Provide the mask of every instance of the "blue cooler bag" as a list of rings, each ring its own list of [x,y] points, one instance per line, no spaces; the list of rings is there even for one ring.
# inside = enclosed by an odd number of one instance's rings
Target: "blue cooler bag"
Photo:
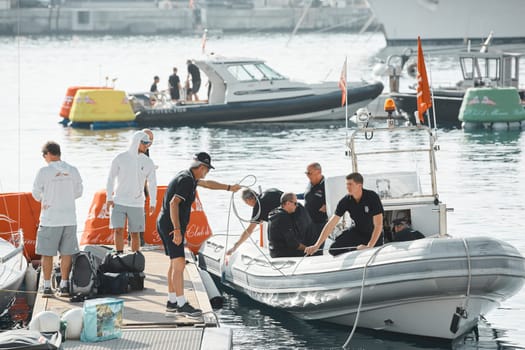
[[[96,299],[89,299],[84,302],[83,309],[83,327],[80,339],[84,342],[97,342],[121,337],[122,333],[123,313],[123,300],[114,298],[98,298]]]

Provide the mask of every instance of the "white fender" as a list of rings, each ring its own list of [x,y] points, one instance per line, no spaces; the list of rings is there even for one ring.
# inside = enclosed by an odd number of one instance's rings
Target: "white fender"
[[[81,333],[83,325],[83,309],[79,307],[68,310],[62,316],[61,320],[66,322],[65,339],[68,340],[79,340]]]
[[[60,330],[60,321],[61,323],[60,317],[57,313],[50,311],[43,311],[33,316],[28,326],[29,330],[34,330],[42,333],[46,333],[59,332]]]
[[[199,268],[198,270],[209,298],[210,303],[214,309],[218,309],[222,308],[223,304],[223,298],[209,273]]]
[[[36,297],[37,286],[38,274],[31,263],[29,263],[24,278],[25,288],[28,293],[26,298],[28,305],[32,308],[34,305]],[[31,293],[31,292],[35,292],[36,293]]]

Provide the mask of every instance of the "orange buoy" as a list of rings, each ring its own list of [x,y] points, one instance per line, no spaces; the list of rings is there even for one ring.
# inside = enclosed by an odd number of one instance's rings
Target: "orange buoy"
[[[109,227],[109,212],[106,206],[106,195],[105,190],[101,190],[95,193],[87,218],[81,239],[80,244],[97,244],[114,245],[113,235]],[[185,235],[186,246],[194,253],[198,252],[202,243],[206,241],[212,234],[207,218],[197,193],[193,204],[189,223]],[[147,244],[163,245],[156,229],[156,220],[160,212],[162,205],[162,199],[166,190],[167,186],[157,186],[157,195],[158,201],[153,215],[146,216],[146,226],[144,234],[144,239]],[[145,207],[149,208],[149,197],[146,202]]]
[[[40,210],[41,208],[40,203],[35,200],[30,192],[18,192],[14,193],[6,193],[0,194],[0,237],[6,240],[11,240],[11,234],[16,232],[22,228],[24,235],[24,254],[28,260],[33,260],[39,258],[35,252],[36,236],[39,223]]]

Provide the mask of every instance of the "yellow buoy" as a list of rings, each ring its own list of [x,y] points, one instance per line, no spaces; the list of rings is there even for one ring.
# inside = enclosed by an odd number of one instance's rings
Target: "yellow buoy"
[[[130,103],[125,92],[120,90],[96,89],[98,90],[78,90],[75,95],[69,118],[73,122],[102,122],[125,121],[133,121],[135,117]]]

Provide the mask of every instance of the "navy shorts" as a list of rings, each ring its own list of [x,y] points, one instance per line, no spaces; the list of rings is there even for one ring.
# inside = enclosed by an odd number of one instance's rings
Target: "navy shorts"
[[[182,241],[180,245],[176,245],[173,241],[173,233],[164,233],[157,224],[157,230],[162,241],[163,245],[165,249],[165,254],[170,257],[170,259],[180,258],[181,257],[185,258],[184,247],[184,233],[181,232],[182,236]]]

